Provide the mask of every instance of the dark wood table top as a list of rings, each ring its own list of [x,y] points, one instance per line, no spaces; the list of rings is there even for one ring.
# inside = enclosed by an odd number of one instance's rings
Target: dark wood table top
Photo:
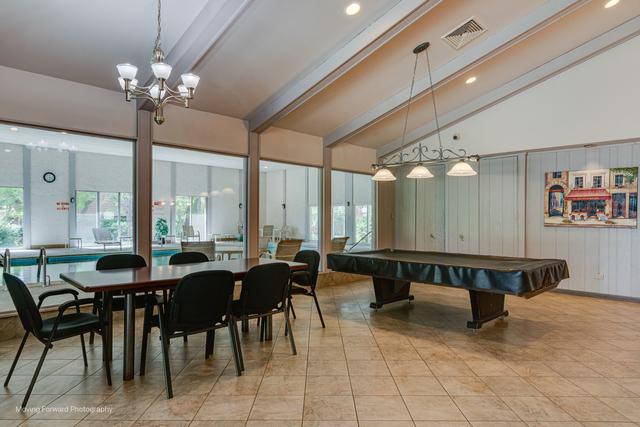
[[[192,264],[145,267],[144,268],[80,272],[59,274],[62,280],[85,292],[158,290],[175,286],[181,278],[191,273],[210,270],[225,270],[233,272],[235,280],[241,280],[250,269],[254,266],[276,262],[286,262],[292,271],[307,269],[307,264],[259,258],[242,258],[236,259]]]

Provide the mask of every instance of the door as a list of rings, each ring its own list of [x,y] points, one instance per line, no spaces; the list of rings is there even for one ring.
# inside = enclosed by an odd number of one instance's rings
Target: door
[[[444,196],[445,186],[443,165],[433,165],[428,168],[434,176],[433,178],[416,180],[416,201],[417,205],[416,226],[416,250],[427,251],[445,251],[445,205]]]

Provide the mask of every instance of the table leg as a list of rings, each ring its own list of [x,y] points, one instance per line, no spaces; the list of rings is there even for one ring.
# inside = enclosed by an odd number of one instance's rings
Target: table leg
[[[266,328],[265,341],[270,341],[274,338],[272,336],[273,326],[273,316],[262,317],[266,324]]]
[[[103,351],[103,358],[106,360],[112,361],[113,345],[113,321],[112,300],[112,296],[111,292],[103,292],[103,311],[105,318],[105,328],[104,332],[105,336],[106,347]]]
[[[403,300],[413,300],[414,296],[410,294],[410,287],[411,283],[408,281],[375,277],[373,277],[373,282],[376,300],[375,302],[370,303],[370,308],[379,309],[385,304]]]
[[[135,293],[130,292],[125,294],[124,317],[124,340],[123,363],[123,381],[132,380],[134,377],[135,355]]]
[[[504,305],[505,295],[478,291],[469,290],[470,299],[472,311],[473,320],[467,322],[467,327],[473,329],[480,329],[484,323],[485,323],[500,317],[505,317],[509,315],[508,311],[504,310]]]

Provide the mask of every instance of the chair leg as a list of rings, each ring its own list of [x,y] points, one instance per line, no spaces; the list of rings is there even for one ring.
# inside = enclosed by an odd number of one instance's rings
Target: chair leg
[[[292,299],[293,298],[289,297],[289,304],[288,304],[290,308],[291,312],[292,316],[293,314],[293,319],[296,319],[296,316],[294,308],[292,304]]]
[[[237,323],[235,319],[233,320],[234,336],[235,336],[238,355],[241,371],[245,370],[242,352],[242,347],[241,345],[239,332],[237,327]]]
[[[318,300],[314,289],[312,292],[312,295],[316,306],[319,317],[323,328],[325,328],[325,325],[321,311]]]
[[[237,376],[241,376],[242,369],[240,362],[240,356],[238,352],[238,343],[236,339],[235,333],[235,329],[233,326],[233,321],[230,321],[228,325],[229,334],[231,342],[232,349],[234,357],[234,361],[236,373]]]
[[[33,376],[30,384],[28,388],[23,401],[21,405],[21,409],[25,409],[26,406],[35,384],[49,349],[51,346],[51,344],[46,344],[42,354]]]
[[[145,376],[146,367],[146,363],[148,343],[148,338],[150,333],[152,317],[153,313],[153,306],[148,302],[145,306],[143,321],[142,341],[141,348],[140,375],[141,376]]]
[[[87,367],[88,367],[88,363],[86,351],[86,348],[83,334],[80,335],[80,336],[82,352],[83,356],[84,366]]]
[[[211,330],[206,332],[206,336],[205,355],[205,359],[207,359],[211,356],[212,356],[214,351],[215,335],[215,330]]]
[[[29,333],[30,332],[25,332],[25,334],[22,340],[20,345],[13,362],[8,373],[4,383],[4,387],[7,387],[9,383],[11,377],[16,366],[20,356],[28,337]]]
[[[291,327],[288,310],[286,308],[284,311],[285,322],[285,326],[288,330],[288,334],[293,355],[297,355],[297,352],[295,344],[294,335]]]
[[[89,344],[92,345],[94,344],[94,339],[95,333],[92,331],[89,336]],[[92,314],[96,315],[97,313],[97,309],[95,305],[95,303],[92,309]],[[95,296],[94,297],[95,299]]]
[[[162,314],[159,314],[159,323],[161,335],[161,342],[165,375],[166,393],[167,399],[171,399],[173,397],[172,384],[169,359],[168,340]]]
[[[111,361],[108,359],[110,358],[103,357],[103,361],[104,361],[107,378],[108,386],[112,386],[111,368],[110,363],[111,365]],[[103,353],[104,353],[107,343],[106,333],[105,335],[104,331],[101,335],[103,348]]]
[[[259,341],[262,342],[265,340],[266,331],[265,329],[266,325],[266,321],[262,320],[260,324],[260,336]]]
[[[185,335],[183,338],[183,342],[186,343],[188,343],[188,336]]]

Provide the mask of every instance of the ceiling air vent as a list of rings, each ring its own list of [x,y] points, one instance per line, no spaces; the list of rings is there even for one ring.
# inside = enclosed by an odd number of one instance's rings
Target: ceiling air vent
[[[449,45],[455,49],[459,49],[485,32],[486,31],[473,17],[468,20],[451,31],[442,37]]]

